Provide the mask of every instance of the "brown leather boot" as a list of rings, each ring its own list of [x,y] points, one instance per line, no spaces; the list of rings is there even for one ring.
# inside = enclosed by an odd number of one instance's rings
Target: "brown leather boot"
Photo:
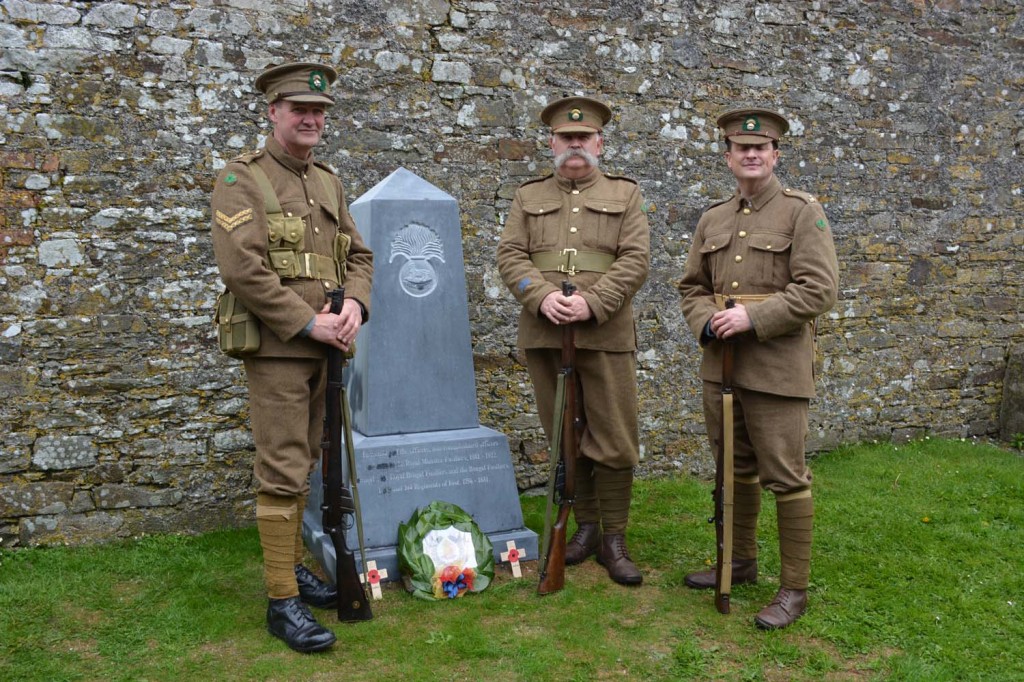
[[[626,546],[624,534],[603,534],[602,543],[597,558],[598,563],[606,568],[610,577],[614,582],[625,585],[640,585],[642,581],[642,575],[637,567],[630,558]]]
[[[807,606],[807,591],[784,588],[780,588],[774,600],[757,614],[754,619],[758,629],[769,630],[784,628],[790,625],[803,615]]]
[[[758,571],[756,559],[732,560],[732,585],[753,584],[757,583],[757,575]],[[691,573],[685,576],[684,581],[685,585],[693,589],[715,589],[716,573],[714,569]]]
[[[598,523],[580,523],[578,529],[567,544],[565,554],[565,565],[577,565],[598,552],[601,542],[601,533]]]

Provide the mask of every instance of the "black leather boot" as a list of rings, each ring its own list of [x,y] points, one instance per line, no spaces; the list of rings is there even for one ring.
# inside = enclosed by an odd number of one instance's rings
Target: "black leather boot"
[[[597,523],[581,523],[566,547],[565,560],[565,565],[578,565],[591,556],[596,554],[601,545],[601,532]]]
[[[324,609],[337,607],[338,595],[337,588],[322,581],[302,564],[297,564],[294,569],[300,597],[302,601],[314,607]]]
[[[610,577],[614,582],[625,585],[640,585],[642,581],[642,575],[629,556],[625,541],[625,536],[621,534],[604,534],[602,538],[602,544],[597,557],[597,562],[606,568]]]
[[[335,635],[317,622],[298,596],[285,599],[270,599],[267,614],[267,626],[269,633],[281,639],[293,650],[303,653],[319,652],[330,648],[336,641]]]
[[[755,584],[757,580],[758,567],[756,559],[732,560],[732,585]],[[716,571],[712,569],[691,573],[685,576],[684,581],[685,585],[693,589],[715,589]]]

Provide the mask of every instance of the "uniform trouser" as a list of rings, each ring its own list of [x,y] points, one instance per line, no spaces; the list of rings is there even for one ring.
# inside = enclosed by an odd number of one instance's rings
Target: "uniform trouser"
[[[319,359],[247,358],[244,362],[249,386],[250,420],[256,451],[254,474],[259,484],[259,492],[282,496],[298,496],[309,492],[309,475],[318,460],[320,443],[323,436],[324,400],[326,389],[326,362]]]
[[[791,589],[806,589],[809,575],[813,512],[811,489],[812,476],[805,459],[805,444],[808,425],[808,399],[775,395],[734,387],[734,460],[735,482],[734,511],[734,558],[752,559],[757,557],[756,528],[760,504],[759,486],[775,494],[782,570],[781,585]],[[722,415],[721,384],[705,381],[703,397],[706,426],[714,452],[719,452],[722,440]]]
[[[574,369],[580,380],[583,413],[585,425],[580,442],[574,511],[577,523],[601,523],[603,532],[609,534],[623,534],[627,524],[632,485],[633,467],[639,462],[639,437],[635,354],[631,352],[608,352],[577,349]],[[550,442],[552,434],[555,395],[558,376],[562,366],[560,349],[527,349],[526,354],[528,367],[535,390],[539,416]]]
[[[309,490],[309,475],[317,460],[319,445],[323,432],[324,396],[326,389],[326,365],[322,360],[310,359],[246,358],[245,364],[250,396],[250,419],[256,450],[254,475],[259,484],[256,509],[257,522],[264,559],[264,574],[268,595],[272,599],[288,598],[299,594],[293,566],[301,560],[301,521],[305,500]]]

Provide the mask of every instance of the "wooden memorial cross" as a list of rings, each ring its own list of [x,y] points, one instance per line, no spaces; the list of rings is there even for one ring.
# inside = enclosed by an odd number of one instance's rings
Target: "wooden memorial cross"
[[[371,560],[367,562],[367,572],[361,576],[362,580],[369,583],[373,599],[378,600],[382,599],[382,593],[380,584],[382,580],[388,578],[388,573],[387,569],[377,569],[376,561]]]
[[[500,554],[501,560],[510,564],[514,578],[522,578],[521,568],[519,563],[520,559],[525,558],[525,551],[517,548],[514,540],[507,541],[507,551]]]

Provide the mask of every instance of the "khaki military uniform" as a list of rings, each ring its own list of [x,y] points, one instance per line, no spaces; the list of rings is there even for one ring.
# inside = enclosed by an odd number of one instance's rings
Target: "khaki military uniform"
[[[550,293],[561,290],[561,282],[566,279],[574,283],[594,314],[590,320],[576,324],[577,370],[583,385],[583,404],[588,423],[581,442],[581,455],[616,468],[634,467],[639,458],[635,360],[636,336],[631,300],[646,279],[649,266],[649,230],[638,186],[632,180],[606,175],[596,168],[589,176],[573,181],[554,174],[522,185],[516,193],[498,248],[498,266],[504,282],[522,306],[517,344],[526,351],[542,423],[550,435],[557,369],[560,365],[562,329],[540,314],[540,304]],[[562,253],[574,249],[578,253],[607,255],[609,264],[605,272],[582,270],[562,273],[534,263],[530,256]],[[568,260],[566,269],[572,270],[574,261]]]
[[[779,493],[810,486],[810,474],[803,463],[806,428],[794,430],[794,424],[806,423],[806,400],[814,396],[814,320],[835,304],[838,290],[838,265],[828,221],[820,204],[811,195],[785,187],[773,176],[765,188],[747,202],[738,195],[705,211],[698,223],[679,288],[685,319],[696,337],[701,338],[706,324],[727,296],[746,306],[754,329],[735,340],[733,382],[738,391],[737,408],[743,415],[742,391],[753,392],[803,400],[782,401],[784,411],[797,416],[784,420],[765,414],[767,423],[752,427],[773,445],[759,449],[756,443],[739,442],[747,429],[737,429],[737,475],[760,475],[761,483]],[[705,344],[700,376],[711,385],[705,388],[705,406],[709,435],[720,431],[720,390],[723,344],[715,341]],[[761,451],[761,461],[753,461],[754,451]],[[747,420],[757,418],[753,410],[747,410]]]
[[[269,136],[263,149],[230,162],[219,174],[212,197],[214,251],[224,284],[259,319],[261,346],[245,360],[250,394],[250,415],[257,452],[255,471],[262,492],[284,496],[298,496],[308,492],[308,475],[318,456],[323,423],[326,345],[299,334],[326,303],[328,291],[338,287],[340,276],[323,265],[336,257],[339,232],[351,237],[345,268],[345,297],[357,299],[368,317],[373,256],[362,240],[348,212],[340,181],[333,173],[318,171],[312,156],[304,161],[290,156],[274,138]],[[269,180],[285,217],[285,233],[276,236],[273,255],[264,197],[251,166],[258,166]],[[288,252],[318,255],[319,277],[281,277],[270,265],[273,259],[289,259]]]
[[[722,448],[722,360],[724,343],[705,337],[705,325],[729,297],[745,306],[754,328],[731,341],[734,347],[734,476],[733,557],[745,571],[756,572],[758,515],[761,507],[760,488],[775,492],[781,566],[779,596],[754,619],[760,627],[785,627],[804,612],[809,576],[813,515],[812,476],[805,459],[809,398],[814,395],[814,321],[834,305],[838,291],[838,266],[830,228],[822,208],[811,195],[785,187],[774,176],[758,194],[745,201],[739,194],[707,210],[699,221],[679,289],[686,322],[705,347],[700,376],[704,379],[703,402],[707,432],[716,453]],[[687,576],[688,585],[699,585],[700,573]],[[786,611],[781,605],[800,603]]]

